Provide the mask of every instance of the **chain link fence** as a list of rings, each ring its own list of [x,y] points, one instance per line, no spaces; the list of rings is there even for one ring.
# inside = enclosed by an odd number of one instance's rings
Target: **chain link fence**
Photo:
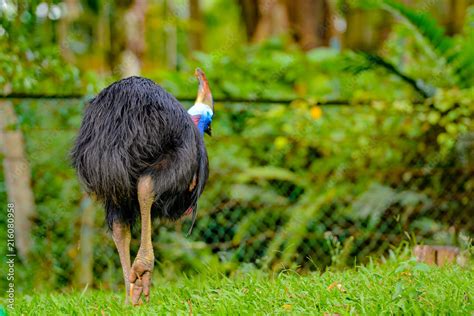
[[[443,170],[436,170],[426,174],[417,170],[404,170],[404,173],[418,173],[411,179],[410,188],[374,185],[358,199],[350,200],[337,200],[321,208],[308,222],[299,223],[304,234],[297,245],[283,244],[276,251],[282,253],[272,256],[277,263],[287,247],[295,248],[290,259],[283,262],[292,263],[290,267],[320,268],[333,264],[341,266],[366,262],[370,256],[377,257],[388,254],[389,250],[400,245],[404,241],[408,241],[412,244],[459,245],[468,240],[474,232],[474,202],[471,189],[466,184],[472,181],[472,168],[454,168]],[[288,216],[282,213],[276,208],[265,209],[261,206],[229,199],[210,212],[202,212],[191,239],[196,241],[201,240],[224,260],[255,263],[259,266],[264,266],[269,247],[274,239],[280,237],[278,233],[289,221]],[[449,181],[442,196],[431,198],[416,192],[429,182],[431,177],[440,177]],[[298,188],[288,188],[283,191],[296,197],[300,194]],[[283,185],[273,189],[282,191]],[[287,207],[294,206],[290,201]],[[283,237],[291,237],[282,233]]]
[[[318,107],[310,105],[246,104],[217,104],[213,138],[205,138],[210,160],[210,179],[200,202],[196,224],[190,235],[186,236],[190,223],[190,218],[173,223],[160,222],[155,225],[155,254],[162,267],[179,270],[217,263],[233,268],[248,264],[261,268],[279,269],[288,267],[306,270],[319,269],[330,265],[343,266],[366,262],[370,256],[381,257],[404,242],[447,245],[467,246],[474,233],[474,193],[473,138],[469,132],[459,139],[455,148],[450,154],[441,156],[436,150],[436,142],[422,136],[411,137],[395,129],[380,127],[391,115],[403,125],[403,114],[390,112],[379,113],[371,106]],[[33,234],[40,266],[53,268],[57,283],[69,282],[80,252],[79,245],[84,227],[84,198],[68,159],[68,153],[82,118],[83,102],[79,100],[25,100],[12,100],[19,119],[18,126],[24,133],[28,158],[32,168],[32,183],[37,209]],[[94,205],[96,211],[87,213],[93,217],[93,274],[120,284],[118,257],[106,230],[100,205]],[[0,198],[6,200],[6,191],[3,184]],[[361,121],[372,122],[366,126],[356,126]],[[132,249],[138,248],[138,240],[133,240]],[[345,121],[349,116],[355,121]]]

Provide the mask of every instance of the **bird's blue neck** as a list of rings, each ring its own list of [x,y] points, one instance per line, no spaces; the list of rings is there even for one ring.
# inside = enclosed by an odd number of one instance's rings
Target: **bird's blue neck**
[[[202,135],[203,135],[211,123],[213,114],[211,109],[206,105],[201,103],[197,103],[191,107],[188,111],[194,123]]]
[[[202,116],[197,125],[198,130],[200,131],[201,135],[203,135],[206,128],[207,127],[205,118],[202,118]]]
[[[206,132],[205,131],[211,122],[211,118],[209,116],[205,115],[192,115],[191,117],[194,123],[202,135]]]

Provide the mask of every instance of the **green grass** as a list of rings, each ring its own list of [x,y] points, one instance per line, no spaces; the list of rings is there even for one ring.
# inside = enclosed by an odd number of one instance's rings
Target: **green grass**
[[[231,277],[227,277],[210,273],[206,273],[191,277],[184,277],[174,281],[160,281],[155,279],[150,303],[139,307],[122,306],[123,293],[96,290],[68,293],[34,293],[17,295],[15,309],[11,314],[54,315],[60,314],[75,315],[104,315],[127,314],[147,315],[158,314],[176,314],[189,315],[192,308],[192,314],[230,314],[251,315],[274,314],[342,314],[376,315],[385,314],[445,314],[472,315],[474,311],[474,270],[472,266],[465,268],[454,266],[439,268],[417,263],[413,260],[403,262],[375,265],[339,272],[312,273],[301,276],[292,271],[271,275],[258,271],[240,272]]]

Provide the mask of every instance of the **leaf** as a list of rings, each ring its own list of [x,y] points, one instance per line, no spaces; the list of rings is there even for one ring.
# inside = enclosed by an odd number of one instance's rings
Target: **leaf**
[[[342,186],[337,189],[332,188],[330,183],[329,185],[318,190],[311,187],[306,189],[305,193],[300,198],[298,203],[287,209],[287,213],[290,217],[286,224],[278,232],[268,247],[266,255],[266,263],[269,264],[275,257],[281,246],[285,245],[285,249],[283,250],[281,262],[284,266],[291,263],[293,257],[307,232],[308,224],[311,220],[316,220],[321,213],[317,214],[325,204],[339,197],[346,196],[349,190],[349,186]]]
[[[397,282],[395,286],[395,289],[392,295],[392,300],[395,300],[401,297],[403,292],[405,288],[402,282],[400,281],[401,282]]]
[[[370,186],[368,190],[359,197],[352,205],[353,212],[356,218],[369,218],[369,226],[373,227],[378,224],[382,216],[390,206],[396,203],[400,203],[403,207],[410,206],[414,206],[421,203],[425,209],[432,205],[431,200],[425,195],[417,192],[406,190],[407,191],[397,192],[388,186],[386,186],[376,183],[375,183]]]
[[[430,199],[424,194],[412,191],[403,191],[397,194],[397,198],[396,199],[401,205],[405,207],[408,206],[414,206],[421,203],[422,204],[426,207],[428,207],[432,204]]]
[[[396,199],[397,193],[390,187],[375,183],[370,186],[368,190],[364,193],[353,203],[352,208],[354,215],[358,218],[369,218],[370,222],[369,226],[372,227],[378,224],[379,221],[384,212],[392,205],[394,200]]]
[[[435,89],[424,82],[422,80],[410,77],[404,73],[397,66],[386,60],[383,57],[373,53],[361,52],[357,52],[357,54],[347,56],[344,62],[345,66],[344,69],[352,72],[356,74],[372,69],[381,68],[394,75],[412,87],[423,97],[430,97],[434,95],[436,91]]]
[[[286,169],[270,166],[266,166],[264,167],[259,167],[249,168],[245,170],[239,175],[238,180],[241,182],[247,182],[251,180],[261,179],[266,180],[278,180],[289,181],[297,184],[301,183],[301,179],[294,173]]]
[[[327,48],[319,47],[321,48],[314,49],[308,52],[307,55],[309,61],[312,62],[316,62],[320,63],[325,62],[330,62],[336,60],[339,55],[339,51],[337,49],[333,48]]]
[[[399,2],[392,0],[384,0],[382,3],[382,8],[402,17],[413,27],[431,47],[433,51],[438,53],[438,56],[446,60],[446,63],[453,67],[456,77],[456,81],[459,86],[464,88],[472,86],[474,73],[474,34],[469,26],[468,28],[469,32],[460,44],[456,45],[455,41],[450,37],[446,35],[444,30],[432,16],[424,12],[414,10],[406,6]]]
[[[263,188],[256,185],[236,184],[231,187],[231,191],[230,195],[233,200],[240,202],[245,202],[249,203],[252,202],[268,206],[270,207],[275,205],[282,206],[287,204],[288,200],[284,197],[267,188]]]
[[[390,12],[395,13],[404,18],[432,45],[433,49],[439,52],[444,56],[447,56],[451,53],[454,46],[453,40],[444,34],[444,29],[440,27],[435,19],[428,14],[420,11],[416,11],[396,1],[390,0],[383,0],[383,7]]]
[[[431,270],[430,266],[425,263],[419,262],[417,263],[416,263],[413,269],[414,271],[425,272],[429,272]]]

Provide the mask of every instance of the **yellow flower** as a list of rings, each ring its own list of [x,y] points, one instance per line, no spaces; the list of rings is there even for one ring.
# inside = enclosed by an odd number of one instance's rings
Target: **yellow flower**
[[[319,119],[322,115],[322,111],[321,107],[317,106],[313,106],[310,110],[311,117],[314,119]]]

